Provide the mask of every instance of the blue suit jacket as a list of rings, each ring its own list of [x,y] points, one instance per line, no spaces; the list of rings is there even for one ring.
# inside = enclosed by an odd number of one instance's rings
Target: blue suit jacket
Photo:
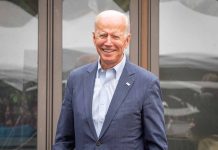
[[[70,74],[66,87],[64,99],[60,116],[58,123],[55,143],[53,146],[53,150],[68,150],[76,148],[76,150],[167,150],[167,142],[165,132],[163,108],[161,98],[161,92],[158,79],[151,73],[127,61],[124,68],[111,102],[99,137],[97,137],[92,117],[92,102],[94,85],[97,67],[97,63],[90,64],[74,70]]]

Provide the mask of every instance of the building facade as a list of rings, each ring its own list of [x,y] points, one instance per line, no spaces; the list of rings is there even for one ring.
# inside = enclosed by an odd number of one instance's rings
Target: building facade
[[[166,130],[168,138],[169,150],[201,150],[218,149],[218,81],[218,34],[217,30],[218,22],[218,0],[203,0],[199,1],[191,0],[18,0],[1,0],[0,5],[0,150],[24,149],[33,150],[50,150],[53,143],[67,77],[70,71],[82,65],[95,61],[97,56],[92,40],[95,15],[104,10],[113,9],[123,12],[130,17],[131,43],[125,54],[132,62],[149,70],[159,76],[162,90],[165,113]]]

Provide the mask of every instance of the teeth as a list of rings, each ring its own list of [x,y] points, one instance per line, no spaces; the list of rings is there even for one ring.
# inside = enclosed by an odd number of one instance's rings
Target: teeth
[[[103,49],[104,52],[113,52],[113,50],[109,49]]]

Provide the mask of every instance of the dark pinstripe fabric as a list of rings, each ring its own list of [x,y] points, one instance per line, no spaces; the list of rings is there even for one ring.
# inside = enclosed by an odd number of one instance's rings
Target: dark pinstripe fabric
[[[96,75],[97,63],[87,65],[72,71],[68,79],[66,90],[60,117],[58,124],[55,145],[54,143],[53,150],[65,150],[76,148],[76,150],[167,150],[167,144],[165,132],[163,108],[161,98],[161,93],[158,78],[151,73],[127,61],[108,110],[99,138],[97,138],[92,118],[92,101],[95,76]]]

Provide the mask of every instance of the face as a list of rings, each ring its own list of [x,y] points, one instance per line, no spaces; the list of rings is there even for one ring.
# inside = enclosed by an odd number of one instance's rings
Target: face
[[[98,19],[98,20],[95,25],[95,31],[93,34],[93,41],[95,45],[97,51],[100,57],[100,62],[103,69],[106,69],[111,68],[118,64],[122,59],[123,57],[124,51],[127,47],[129,44],[130,38],[130,34],[126,34],[126,24],[124,18],[120,16],[112,16],[114,17],[109,16],[105,17],[103,16]]]

